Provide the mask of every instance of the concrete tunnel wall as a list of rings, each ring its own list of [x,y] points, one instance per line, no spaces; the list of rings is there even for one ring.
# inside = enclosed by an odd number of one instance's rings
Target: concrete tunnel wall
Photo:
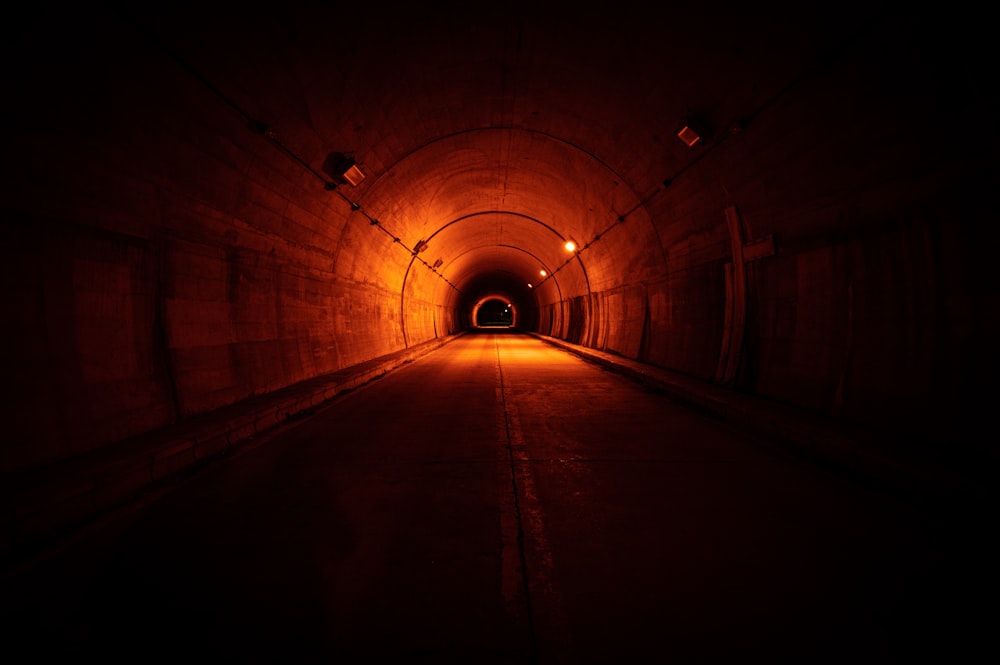
[[[503,295],[515,303],[521,328],[788,405],[916,447],[930,445],[941,453],[996,456],[991,444],[954,434],[982,421],[983,386],[996,367],[993,271],[987,260],[995,238],[995,86],[974,38],[944,48],[924,16],[886,17],[852,33],[849,15],[818,37],[785,24],[744,30],[740,48],[674,27],[669,44],[690,57],[664,62],[659,40],[643,41],[608,19],[557,12],[520,18],[516,55],[511,23],[407,16],[396,23],[364,16],[339,40],[327,40],[311,13],[204,16],[192,24],[181,10],[132,20],[119,12],[29,18],[2,54],[7,87],[2,211],[4,437],[0,469],[8,479],[114,446],[242,401],[459,333],[471,325],[474,305],[487,295]],[[331,150],[354,154],[366,178],[355,188],[321,169]],[[707,139],[689,148],[672,135],[684,111],[703,108]],[[408,65],[397,66],[372,39],[409,55]],[[594,30],[622,48],[593,50]],[[260,28],[292,17],[297,32]],[[771,40],[778,34],[793,35],[785,52]],[[560,246],[569,237],[579,245],[573,254]],[[594,66],[612,57],[610,76]]]

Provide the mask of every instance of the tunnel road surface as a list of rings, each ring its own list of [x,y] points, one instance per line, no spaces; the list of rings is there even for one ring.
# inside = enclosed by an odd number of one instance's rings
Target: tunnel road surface
[[[236,457],[206,468],[131,517],[104,543],[104,551],[73,604],[52,595],[74,585],[54,571],[21,617],[24,639],[35,638],[33,653],[95,657],[97,662],[440,663],[887,663],[958,648],[976,628],[960,626],[959,592],[949,586],[955,536],[928,512],[810,465],[772,444],[535,338],[499,328],[467,334],[438,350],[327,404],[310,417],[266,437]],[[50,619],[46,631],[28,624],[63,601],[63,624]]]

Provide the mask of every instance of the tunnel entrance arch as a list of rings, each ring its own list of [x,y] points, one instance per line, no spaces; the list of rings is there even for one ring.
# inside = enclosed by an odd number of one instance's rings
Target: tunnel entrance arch
[[[517,323],[516,310],[513,304],[503,297],[497,296],[488,296],[477,301],[473,308],[472,315],[472,322],[475,327],[513,327]]]

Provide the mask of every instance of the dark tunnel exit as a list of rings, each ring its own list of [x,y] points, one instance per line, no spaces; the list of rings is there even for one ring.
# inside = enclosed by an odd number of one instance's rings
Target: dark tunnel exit
[[[513,325],[514,312],[511,304],[501,300],[492,299],[483,303],[477,310],[475,317],[475,326],[508,327]]]

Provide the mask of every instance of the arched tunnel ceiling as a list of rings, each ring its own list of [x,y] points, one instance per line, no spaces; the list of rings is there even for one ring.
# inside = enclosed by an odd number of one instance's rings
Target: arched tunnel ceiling
[[[385,252],[381,266],[357,264],[341,272],[372,270],[385,287],[445,306],[497,290],[545,302],[610,288],[641,275],[643,259],[661,252],[659,233],[643,206],[690,164],[693,152],[674,135],[684,115],[699,112],[718,133],[754,111],[841,41],[855,17],[843,4],[826,12],[795,6],[700,9],[626,4],[590,9],[575,4],[431,5],[376,5],[291,2],[259,5],[151,5],[117,14],[247,118],[257,119],[304,167],[318,171],[329,153],[339,151],[352,156],[367,177],[355,187],[342,186],[337,192],[408,251]],[[339,257],[337,244],[380,252],[369,225],[343,205],[315,223],[319,243]],[[542,268],[557,272],[550,289],[524,290]],[[574,259],[561,245],[570,238],[584,249]],[[418,260],[408,254],[422,240],[428,243]]]

